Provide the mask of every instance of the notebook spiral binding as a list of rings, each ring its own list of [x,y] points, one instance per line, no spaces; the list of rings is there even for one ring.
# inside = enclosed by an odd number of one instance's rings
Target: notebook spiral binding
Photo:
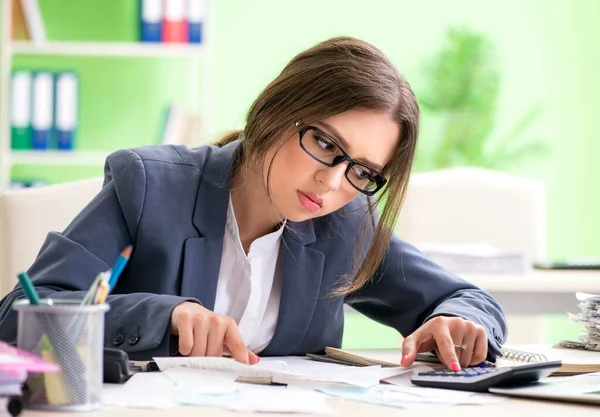
[[[542,354],[532,352],[528,352],[514,349],[508,349],[504,348],[502,351],[502,358],[505,359],[518,362],[543,362],[548,360],[546,356]]]

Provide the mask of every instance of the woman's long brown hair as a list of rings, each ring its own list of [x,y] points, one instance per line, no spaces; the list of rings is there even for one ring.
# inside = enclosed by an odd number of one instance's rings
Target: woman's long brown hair
[[[352,109],[367,109],[389,114],[399,126],[400,136],[394,154],[382,172],[388,179],[385,188],[377,194],[366,213],[359,245],[356,252],[353,277],[333,292],[337,295],[345,295],[360,289],[374,276],[385,255],[400,211],[412,166],[418,133],[419,110],[414,94],[406,81],[381,51],[369,43],[351,37],[338,37],[320,43],[294,57],[277,77],[262,91],[249,110],[244,130],[231,132],[216,142],[216,146],[223,146],[238,139],[242,139],[239,157],[235,164],[234,170],[239,173],[251,167],[263,167],[268,150],[279,147],[287,138],[296,121],[301,120],[308,125]],[[373,211],[383,199],[383,209],[373,232]],[[364,257],[367,241],[371,243]]]

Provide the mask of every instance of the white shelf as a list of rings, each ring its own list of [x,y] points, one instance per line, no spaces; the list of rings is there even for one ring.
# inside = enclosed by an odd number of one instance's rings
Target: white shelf
[[[72,165],[85,166],[104,165],[106,157],[113,151],[78,151],[40,150],[13,150],[10,154],[6,156],[9,165]]]
[[[182,44],[147,43],[137,42],[49,42],[38,44],[28,41],[13,41],[7,49],[14,55],[37,55],[70,56],[127,57],[179,57],[183,58],[198,57],[204,55],[204,49],[202,45]]]
[[[543,293],[570,294],[575,301],[575,293],[577,291],[600,294],[600,271],[588,270],[590,271],[582,270],[578,271],[572,270],[535,270],[529,273],[521,275],[513,274],[457,274],[461,277],[487,291],[492,292],[517,293]]]

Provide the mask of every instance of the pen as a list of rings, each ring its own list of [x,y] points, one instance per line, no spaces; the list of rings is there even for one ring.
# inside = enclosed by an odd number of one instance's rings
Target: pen
[[[40,299],[33,285],[31,280],[26,272],[21,272],[23,273],[18,274],[18,279],[26,295],[29,300],[31,305],[40,305]]]
[[[96,294],[99,283],[102,281],[103,277],[109,274],[108,271],[106,272],[101,272],[96,278],[91,285],[81,303],[81,305],[88,305],[93,303],[94,301],[95,294]]]
[[[108,293],[108,280],[105,278],[103,278],[98,285],[94,299],[94,304],[103,304],[106,300]]]
[[[116,284],[122,271],[125,267],[130,257],[132,251],[133,245],[128,245],[121,253],[117,259],[112,269],[110,278],[109,283],[109,291],[113,290]]]

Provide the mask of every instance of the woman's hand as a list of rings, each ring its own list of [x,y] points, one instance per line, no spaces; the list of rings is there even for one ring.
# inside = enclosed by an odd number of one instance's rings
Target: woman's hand
[[[185,356],[213,356],[220,357],[226,351],[230,353],[236,361],[246,364],[256,364],[259,360],[258,356],[249,350],[247,348],[234,320],[229,317],[219,315],[194,302],[184,302],[174,309],[171,316],[172,333],[179,336],[179,353]]]
[[[487,334],[482,326],[458,317],[450,317],[438,316],[426,322],[414,332],[404,339],[402,347],[402,358],[401,365],[410,366],[415,360],[417,353],[435,350],[442,363],[454,371],[459,371],[462,366],[474,365],[486,360],[488,348]]]

